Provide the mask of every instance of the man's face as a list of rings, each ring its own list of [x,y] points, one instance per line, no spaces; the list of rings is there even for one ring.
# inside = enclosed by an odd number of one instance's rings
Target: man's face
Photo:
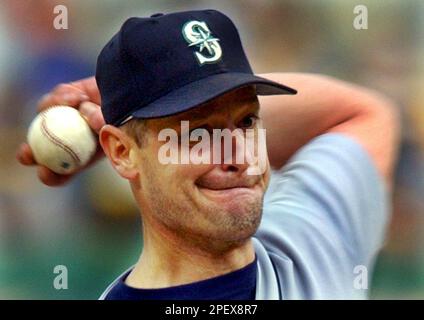
[[[223,246],[229,246],[242,243],[253,235],[260,223],[263,198],[269,179],[269,163],[265,154],[265,169],[260,175],[248,175],[249,164],[224,164],[222,159],[219,164],[180,164],[163,164],[158,160],[159,149],[167,142],[158,140],[159,132],[163,129],[173,129],[181,135],[181,121],[189,121],[190,130],[200,127],[210,131],[212,136],[212,129],[228,129],[232,131],[239,128],[245,132],[248,128],[257,133],[260,126],[260,119],[258,119],[259,105],[253,88],[243,88],[231,92],[195,109],[173,116],[147,121],[147,139],[138,153],[140,187],[136,195],[140,203],[145,224],[154,224],[199,244]],[[206,152],[212,154],[219,148],[223,149],[223,144],[217,145],[211,141],[211,146]],[[240,151],[234,138],[232,154],[235,163],[235,153]],[[254,139],[257,150],[258,139]],[[196,143],[190,142],[190,149]]]

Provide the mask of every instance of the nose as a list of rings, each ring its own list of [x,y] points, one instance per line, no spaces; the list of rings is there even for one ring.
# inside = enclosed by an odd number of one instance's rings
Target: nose
[[[221,152],[221,160],[220,165],[222,170],[228,172],[237,172],[242,173],[248,169],[249,165],[246,155],[246,139],[244,134],[242,130],[233,128],[229,129],[223,131],[224,137],[219,145]]]

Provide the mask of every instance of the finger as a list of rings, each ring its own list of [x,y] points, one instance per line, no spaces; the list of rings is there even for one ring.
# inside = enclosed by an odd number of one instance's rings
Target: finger
[[[80,113],[84,116],[88,123],[91,128],[97,133],[99,133],[100,129],[104,126],[105,122],[102,114],[100,106],[97,105],[91,102],[86,101],[82,103],[81,104],[79,108]]]
[[[96,81],[95,77],[90,77],[76,82],[75,85],[80,88],[88,95],[90,99],[88,100],[90,101],[97,104],[97,105],[101,105],[101,99],[99,90]]]
[[[33,156],[32,151],[30,147],[27,143],[22,143],[18,149],[16,156],[17,159],[21,164],[26,165],[34,165],[37,163],[36,162]]]
[[[37,173],[39,178],[45,185],[50,186],[59,186],[63,185],[69,181],[73,176],[74,175],[64,175],[58,174],[43,166],[38,166],[37,169]]]
[[[88,95],[84,91],[77,88],[69,84],[62,84],[57,86],[53,91],[45,95],[39,100],[37,108],[39,112],[44,110],[49,107],[56,105],[64,105],[74,107],[78,107],[81,102],[89,100]]]

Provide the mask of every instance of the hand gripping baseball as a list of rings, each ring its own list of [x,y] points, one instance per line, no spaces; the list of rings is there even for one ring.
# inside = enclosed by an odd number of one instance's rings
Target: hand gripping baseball
[[[92,130],[97,134],[104,124],[104,120],[100,108],[100,95],[94,77],[93,77],[66,84],[61,84],[55,87],[52,91],[41,98],[38,104],[38,112],[42,112],[51,107],[57,105],[64,105],[76,108],[85,119]],[[37,163],[32,150],[28,143],[22,143],[19,148],[17,154],[18,161],[24,165],[31,166],[37,166],[37,171],[39,179],[45,184],[49,186],[58,186],[66,184],[74,175],[83,170],[104,156],[102,149],[97,140],[96,150],[87,163],[79,168],[75,171],[69,174],[62,174],[56,173],[44,166]]]

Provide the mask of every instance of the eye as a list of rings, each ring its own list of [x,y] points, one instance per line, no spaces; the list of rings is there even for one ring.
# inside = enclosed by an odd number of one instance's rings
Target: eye
[[[249,115],[245,117],[244,117],[239,124],[239,127],[242,128],[253,128],[256,124],[257,119],[258,121],[258,116],[254,115]]]

